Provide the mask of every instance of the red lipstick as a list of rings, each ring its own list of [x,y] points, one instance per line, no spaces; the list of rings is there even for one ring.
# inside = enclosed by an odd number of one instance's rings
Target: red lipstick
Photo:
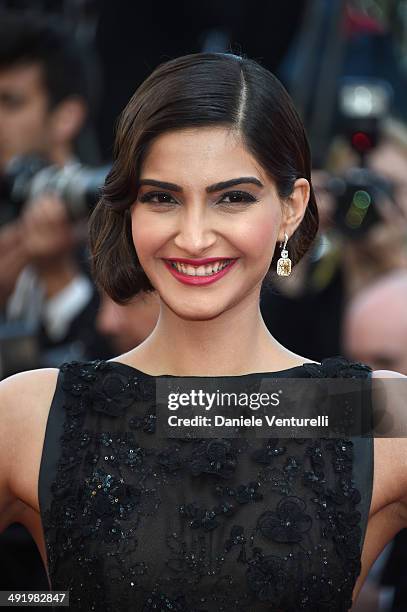
[[[218,257],[219,258],[194,259],[194,260],[182,258],[170,258],[163,260],[167,268],[177,280],[185,284],[198,286],[207,285],[217,281],[228,273],[237,261],[237,259],[222,258]],[[196,266],[211,263],[217,261],[231,261],[228,265],[216,273],[206,276],[198,276],[188,275],[181,272],[172,266],[170,262],[178,262]],[[197,263],[202,262],[204,263]]]
[[[233,258],[221,257],[211,257],[209,258],[194,259],[180,258],[166,258],[166,261],[178,262],[196,266],[204,265],[218,261],[225,261],[230,260]]]

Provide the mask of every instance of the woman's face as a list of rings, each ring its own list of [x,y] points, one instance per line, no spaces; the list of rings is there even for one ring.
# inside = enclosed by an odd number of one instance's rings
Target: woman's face
[[[180,317],[191,320],[211,319],[251,297],[258,299],[261,284],[269,268],[277,240],[283,239],[284,231],[282,224],[284,208],[277,194],[274,184],[243,144],[239,136],[225,128],[198,128],[165,133],[152,142],[141,169],[138,196],[131,208],[133,241],[140,262],[151,283],[158,292],[162,301]],[[198,266],[199,259],[212,259],[210,264]],[[217,271],[218,260],[225,269]],[[189,264],[178,260],[190,260]]]

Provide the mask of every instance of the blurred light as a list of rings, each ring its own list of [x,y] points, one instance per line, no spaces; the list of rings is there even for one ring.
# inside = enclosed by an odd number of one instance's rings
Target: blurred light
[[[363,220],[363,214],[359,211],[353,207],[351,207],[348,211],[346,215],[345,221],[348,227],[352,228],[352,229],[356,228],[360,226]]]
[[[347,226],[353,229],[359,227],[362,223],[364,219],[367,212],[368,208],[371,203],[371,197],[369,193],[363,190],[357,190],[354,195],[352,202],[348,210],[345,218],[345,222]]]
[[[368,150],[372,148],[372,141],[371,139],[366,133],[362,132],[357,132],[352,135],[352,145],[359,151],[364,151]]]
[[[355,87],[355,91],[354,108],[355,114],[362,115],[368,115],[372,113],[373,107],[373,97],[372,93],[368,88],[363,86]]]
[[[371,197],[369,193],[365,191],[361,190],[357,190],[359,191],[356,191],[353,198],[353,202],[355,206],[359,209],[364,209],[368,207],[370,205],[371,201]]]
[[[341,111],[346,117],[355,118],[380,117],[388,113],[392,92],[391,86],[385,81],[376,79],[375,81],[363,81],[344,84],[339,91],[339,104]]]

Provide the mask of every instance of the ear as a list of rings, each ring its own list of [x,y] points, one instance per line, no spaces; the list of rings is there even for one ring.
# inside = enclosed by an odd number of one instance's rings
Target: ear
[[[86,105],[85,101],[78,96],[72,96],[60,102],[52,111],[51,123],[52,135],[54,143],[61,144],[70,144],[76,137],[83,125],[87,114]]]
[[[300,178],[295,181],[292,193],[290,196],[283,201],[283,212],[281,224],[277,240],[280,242],[284,242],[284,233],[287,233],[288,237],[290,238],[301,222],[306,211],[310,195],[310,184],[306,178]]]

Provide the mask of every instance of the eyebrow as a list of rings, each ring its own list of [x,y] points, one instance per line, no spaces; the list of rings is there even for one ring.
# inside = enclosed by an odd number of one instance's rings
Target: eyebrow
[[[209,193],[220,191],[227,188],[242,184],[253,184],[260,187],[264,187],[260,180],[255,177],[241,177],[233,179],[216,183],[207,187],[206,188],[206,192]],[[155,180],[156,179],[150,179],[141,179],[139,182],[139,186],[146,185],[154,186],[159,188],[166,189],[177,192],[181,192],[183,191],[182,187],[173,183]]]

